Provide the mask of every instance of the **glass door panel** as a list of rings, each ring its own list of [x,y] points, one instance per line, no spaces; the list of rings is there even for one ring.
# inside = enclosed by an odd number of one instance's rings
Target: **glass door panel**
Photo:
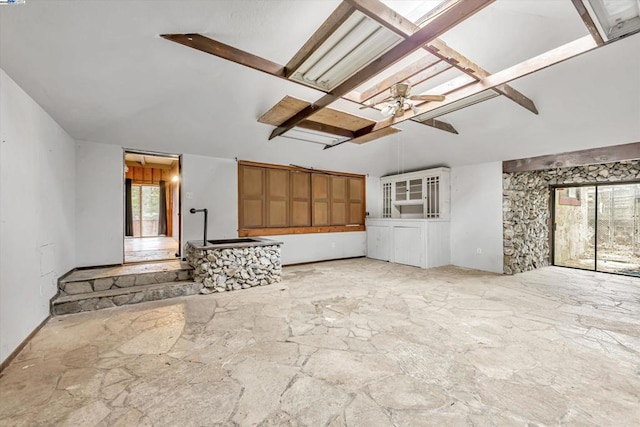
[[[133,237],[141,237],[158,236],[159,214],[159,186],[155,185],[146,185],[134,184],[132,187],[132,203]]]
[[[407,200],[407,181],[397,181],[395,184],[395,189],[396,201],[403,201]]]
[[[585,187],[568,187],[555,189],[554,236],[554,265],[593,270],[595,269],[595,211],[595,186],[587,186]]]
[[[626,274],[640,276],[640,184],[626,184],[622,185],[614,185],[598,186],[597,232],[597,246],[596,255],[598,271]]]
[[[415,179],[409,181],[409,199],[412,200],[422,200],[422,179]]]
[[[158,236],[159,212],[159,186],[151,185],[141,185],[141,211],[142,225],[141,236]]]

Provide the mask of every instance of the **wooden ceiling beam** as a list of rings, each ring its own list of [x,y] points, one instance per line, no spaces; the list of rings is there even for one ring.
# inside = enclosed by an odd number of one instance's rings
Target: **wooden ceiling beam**
[[[419,30],[420,26],[405,19],[400,20],[391,18],[383,19],[393,14],[393,10],[376,0],[345,0],[361,12],[376,20],[390,30],[404,37],[409,36]],[[424,46],[425,50],[445,61],[461,71],[477,80],[487,77],[491,74],[463,55],[450,47],[440,39],[435,39]],[[533,113],[538,115],[538,111],[532,100],[511,87],[506,86],[495,90]],[[447,3],[443,3],[417,22],[427,22],[436,19],[444,10]]]
[[[319,110],[325,108],[334,101],[343,96],[396,62],[420,48],[425,44],[439,36],[490,4],[496,0],[468,0],[460,1],[448,0],[449,7],[429,23],[392,48],[386,53],[363,68],[338,86],[331,92],[325,95],[316,102],[307,107],[278,127],[271,133],[269,140],[283,134]],[[364,0],[349,0],[350,2],[355,1],[361,2]]]
[[[246,66],[270,75],[284,79],[291,82],[305,86],[305,85],[297,81],[288,79],[285,72],[285,67],[276,63],[230,46],[215,40],[199,34],[163,34],[161,37],[179,44],[207,53],[238,64]],[[440,123],[436,123],[434,127],[438,129],[447,127]],[[338,131],[337,135],[345,136],[342,131]],[[360,101],[348,98],[344,98],[358,103]]]
[[[286,78],[284,67],[271,61],[233,47],[199,34],[164,34],[160,37],[219,57],[278,77]]]
[[[434,56],[430,55],[428,56],[417,60],[390,76],[377,83],[360,93],[360,102],[364,102],[388,90],[393,85],[406,80],[425,70],[429,69],[442,61]]]
[[[579,0],[571,0],[574,6],[579,14],[585,25],[588,29],[595,42],[600,46],[604,45],[605,43],[597,28],[597,27],[591,16],[587,11],[583,1]]]
[[[451,66],[444,62],[440,62],[434,66],[423,71],[410,78],[403,81],[411,85],[411,86],[415,86],[432,78],[451,68]],[[380,103],[391,96],[391,92],[388,86],[384,91],[379,94],[368,100],[368,105],[375,105]]]
[[[515,160],[503,161],[503,172],[507,173],[533,171],[582,166],[595,164],[634,160],[640,159],[640,142],[634,142],[634,143],[596,148],[550,155],[546,155]]]
[[[319,47],[355,12],[355,8],[346,2],[342,2],[314,33],[285,66],[285,74],[288,79]]]
[[[495,89],[509,82],[562,62],[598,47],[597,43],[588,35],[513,66],[453,92],[447,96],[446,100],[439,102],[433,102],[417,104],[418,112],[406,111],[404,116],[398,118],[392,117],[376,123],[373,127],[367,126],[355,132],[359,137],[364,133],[376,131],[413,118],[451,103],[456,102],[490,89]]]
[[[414,122],[425,125],[444,131],[455,134],[460,134],[451,124],[441,121],[434,119],[429,119],[424,121],[418,121],[414,120]]]
[[[305,120],[299,123],[298,123],[297,127],[317,131],[348,138],[355,138],[355,132],[340,127],[318,122],[310,120]]]

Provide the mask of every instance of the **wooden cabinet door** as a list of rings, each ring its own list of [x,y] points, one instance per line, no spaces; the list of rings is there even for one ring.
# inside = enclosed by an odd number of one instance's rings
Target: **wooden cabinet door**
[[[337,176],[330,176],[331,188],[331,208],[330,213],[331,217],[331,225],[346,225],[348,222],[347,206],[348,208],[348,178]]]
[[[330,197],[329,176],[322,174],[312,174],[312,225],[315,226],[325,226],[330,225]]]
[[[278,169],[266,169],[267,184],[266,217],[267,227],[289,227],[289,199],[290,193],[289,188],[289,171]]]
[[[254,167],[241,165],[239,168],[239,215],[240,221],[239,228],[262,228],[266,226],[265,215],[265,202],[264,198],[265,190],[265,169],[258,167]]]
[[[294,227],[311,226],[311,173],[292,171],[290,173],[291,197],[291,226]]]
[[[349,194],[349,208],[348,215],[349,213],[348,224],[357,224],[359,225],[364,224],[365,215],[364,206],[365,191],[364,190],[364,178],[348,178]]]

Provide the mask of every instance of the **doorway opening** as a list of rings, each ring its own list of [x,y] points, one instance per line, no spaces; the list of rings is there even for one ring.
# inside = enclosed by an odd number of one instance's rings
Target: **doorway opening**
[[[640,277],[640,183],[612,183],[557,187],[553,189],[553,265],[561,266]]]
[[[181,208],[180,197],[181,183],[180,156],[132,151],[125,151],[124,155],[125,169],[124,178],[125,212],[124,262],[129,263],[180,259],[181,252],[180,212]]]

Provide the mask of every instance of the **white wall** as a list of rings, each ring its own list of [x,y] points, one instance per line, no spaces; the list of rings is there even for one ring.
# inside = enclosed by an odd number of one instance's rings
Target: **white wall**
[[[123,238],[123,216],[122,147],[81,141],[77,149],[78,187],[76,200],[78,224],[77,245],[78,266],[113,264],[122,262]],[[182,158],[182,201],[183,243],[190,240],[201,240],[203,235],[203,213],[191,214],[188,210],[205,208],[209,210],[208,239],[237,238],[237,164],[234,160],[184,154]],[[351,257],[364,256],[366,252],[366,233],[362,232],[274,236],[272,238],[283,242],[283,263],[288,264]],[[380,190],[377,178],[367,178],[367,209],[374,214],[379,211]]]
[[[123,262],[124,205],[123,162],[123,149],[115,145],[82,141],[77,143],[76,162],[75,166],[77,178],[76,199],[76,258],[77,266],[90,266],[114,264],[119,264]]]
[[[75,266],[75,141],[0,68],[0,312],[0,362],[5,360],[11,353],[49,314],[49,301],[57,291],[57,278]]]
[[[203,240],[203,213],[192,214],[188,212],[192,208],[200,209],[204,208],[208,209],[208,239],[214,239],[233,238],[237,237],[237,163],[232,159],[224,159],[185,154],[182,159],[182,186],[183,244],[190,240]]]
[[[468,166],[454,167],[451,171],[451,256],[452,264],[459,266],[501,273],[503,272],[502,203],[502,167],[501,162],[493,162]]]

